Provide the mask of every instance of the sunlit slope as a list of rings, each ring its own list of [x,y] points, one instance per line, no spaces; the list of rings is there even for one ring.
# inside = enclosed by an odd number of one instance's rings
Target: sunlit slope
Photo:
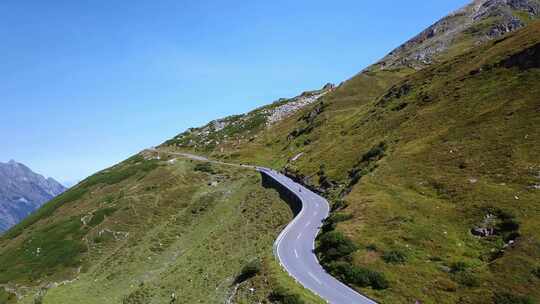
[[[15,303],[14,294],[21,296],[20,303],[33,303],[37,299],[45,303],[168,303],[175,299],[179,303],[223,303],[229,298],[239,303],[251,303],[255,301],[268,301],[271,292],[277,290],[286,295],[290,294],[308,299],[312,297],[296,285],[278,267],[272,256],[272,244],[279,231],[292,217],[290,210],[275,191],[263,188],[258,174],[253,171],[194,162],[152,152],[144,152],[116,166],[94,175],[41,209],[34,215],[7,233],[0,242],[0,282],[9,292],[3,291],[0,296],[7,298],[11,295],[11,303]],[[256,266],[243,277],[248,265]]]
[[[271,242],[292,216],[275,192],[261,187],[259,177],[250,171],[173,159],[166,151],[185,151],[237,163],[250,163],[279,168],[327,196],[335,208],[318,243],[317,252],[325,267],[337,277],[383,303],[532,303],[540,301],[540,132],[540,24],[533,21],[535,1],[479,1],[473,3],[490,4],[495,11],[452,38],[449,45],[429,62],[411,64],[410,55],[425,49],[425,41],[402,50],[407,61],[397,60],[383,68],[378,63],[336,87],[330,86],[289,99],[283,99],[243,115],[228,117],[181,134],[159,146],[160,155],[148,151],[95,175],[48,204],[0,239],[0,282],[7,291],[0,291],[0,301],[15,302],[13,294],[21,295],[23,304],[42,298],[44,303],[159,303],[167,302],[238,303],[301,301],[316,302],[315,298],[293,284],[271,257]],[[518,32],[484,36],[518,18],[524,28]],[[521,9],[507,11],[509,5]],[[340,250],[332,250],[334,242]]]
[[[231,147],[218,147],[207,150],[186,146],[162,146],[161,149],[189,150],[232,161],[258,163],[282,169],[325,194],[340,205],[348,220],[337,224],[337,229],[353,239],[360,248],[345,260],[353,264],[383,271],[389,281],[389,288],[383,290],[361,289],[375,298],[386,302],[463,303],[504,303],[505,299],[515,302],[539,299],[540,209],[540,85],[540,23],[534,22],[520,31],[486,43],[418,71],[410,69],[391,70],[369,69],[341,85],[314,104],[275,125],[260,131],[253,139]]]

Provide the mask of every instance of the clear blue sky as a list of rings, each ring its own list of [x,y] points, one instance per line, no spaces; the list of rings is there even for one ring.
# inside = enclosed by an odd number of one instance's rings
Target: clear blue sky
[[[446,14],[466,4],[466,0],[427,1],[423,0],[395,1],[183,1],[177,0],[151,1],[77,1],[6,0],[0,2],[0,100],[2,111],[0,122],[0,162],[12,159],[25,163],[37,172],[65,181],[77,180],[117,162],[147,147],[158,144],[189,127],[201,125],[212,119],[243,112],[281,97],[293,96],[304,90],[317,88],[328,82],[338,83],[350,77]]]

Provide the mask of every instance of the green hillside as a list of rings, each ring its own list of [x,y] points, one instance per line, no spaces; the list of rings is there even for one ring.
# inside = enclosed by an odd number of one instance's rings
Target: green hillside
[[[50,202],[0,237],[0,303],[323,303],[313,295],[300,287],[280,268],[272,254],[272,244],[281,229],[293,218],[290,210],[274,190],[262,187],[259,175],[252,170],[184,159],[173,152],[188,152],[232,163],[261,165],[279,169],[326,196],[334,209],[318,241],[317,253],[330,273],[381,303],[540,303],[540,78],[540,25],[536,1],[507,1],[505,6],[477,7],[479,1],[447,17],[382,60],[338,86],[329,85],[243,114],[216,120],[200,128],[193,128],[158,146],[92,176]],[[429,52],[429,60],[417,55]]]
[[[540,254],[539,213],[540,191],[540,133],[537,127],[540,122],[540,74],[539,63],[540,23],[536,22],[516,33],[490,42],[418,71],[410,69],[382,70],[375,66],[349,80],[311,106],[269,129],[263,130],[243,145],[208,147],[164,144],[161,149],[191,151],[230,161],[262,164],[281,169],[323,193],[343,208],[340,212],[352,215],[352,219],[337,224],[337,229],[352,238],[360,247],[350,258],[353,264],[382,270],[390,280],[390,288],[382,291],[360,288],[372,297],[391,303],[413,302],[420,299],[423,303],[494,303],[497,291],[518,297],[540,298],[538,272]],[[474,236],[471,231],[494,227],[493,235],[482,237]],[[398,263],[391,262],[386,256],[399,255]]]
[[[272,256],[272,244],[279,231],[292,217],[291,212],[275,191],[263,188],[258,174],[250,170],[201,163],[147,151],[87,179],[74,188],[49,203],[32,216],[4,235],[0,243],[0,282],[9,292],[0,292],[0,302],[15,303],[14,294],[21,296],[19,303],[223,303],[229,298],[237,303],[264,302],[276,290],[292,297],[302,297],[311,302],[318,301],[293,282],[279,267]]]

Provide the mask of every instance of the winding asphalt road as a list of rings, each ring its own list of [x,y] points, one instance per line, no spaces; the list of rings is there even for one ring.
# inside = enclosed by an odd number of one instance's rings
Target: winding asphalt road
[[[319,263],[314,252],[315,240],[323,221],[329,214],[329,205],[327,200],[278,172],[265,168],[257,167],[257,170],[270,177],[288,189],[302,201],[302,208],[300,212],[294,219],[280,234],[274,244],[274,251],[281,264],[292,277],[302,285],[318,295],[329,303],[334,304],[375,304],[376,302],[360,294],[328,274]]]
[[[329,205],[327,200],[294,181],[286,176],[268,168],[233,164],[210,160],[204,157],[185,153],[169,153],[201,161],[206,161],[220,164],[253,168],[271,178],[296,195],[302,201],[302,208],[298,215],[286,227],[280,234],[274,244],[274,252],[283,268],[299,283],[331,304],[377,304],[374,301],[360,294],[328,274],[319,263],[314,252],[315,241],[323,222],[329,215]]]

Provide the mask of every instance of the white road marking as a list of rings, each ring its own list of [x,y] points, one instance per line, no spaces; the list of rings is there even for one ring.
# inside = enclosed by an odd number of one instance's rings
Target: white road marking
[[[294,252],[297,259],[299,257],[298,253],[296,249],[294,249]]]
[[[300,239],[302,235],[302,233],[299,233],[297,237],[297,239]]]
[[[315,276],[310,272],[307,273],[319,284],[322,285],[321,281]]]
[[[308,227],[311,223],[312,222],[308,221],[305,226],[306,227]]]

